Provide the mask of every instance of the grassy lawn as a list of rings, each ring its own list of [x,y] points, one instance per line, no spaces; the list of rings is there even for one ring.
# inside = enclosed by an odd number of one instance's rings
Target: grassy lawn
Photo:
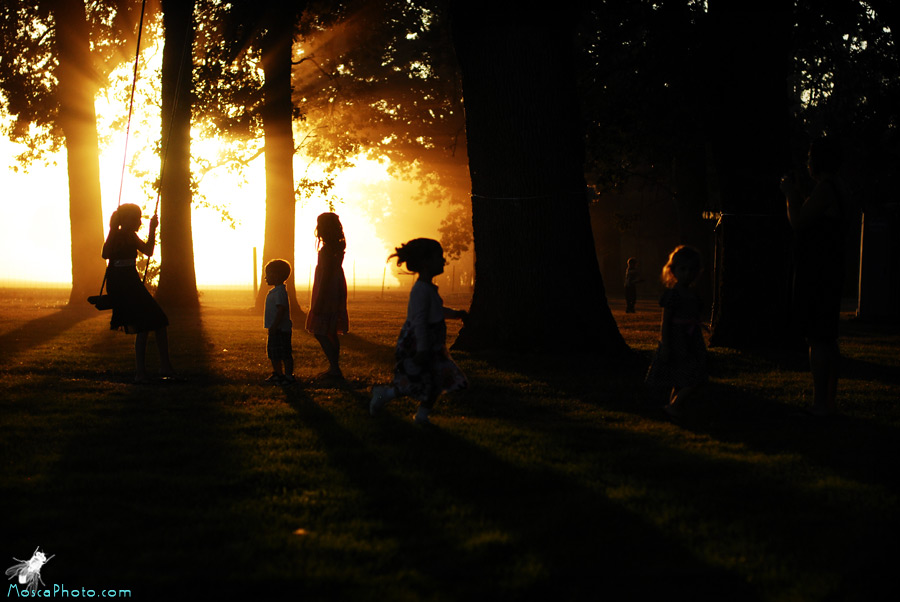
[[[249,312],[250,296],[204,294],[201,315],[170,315],[172,357],[185,382],[132,386],[133,337],[108,330],[109,313],[63,309],[66,293],[1,289],[0,294],[0,508],[4,517],[0,550],[9,567],[39,547],[53,557],[41,571],[48,588],[130,589],[134,600],[166,600],[203,592],[220,600],[254,593],[296,600],[642,599],[687,594],[698,600],[877,600],[895,570],[900,446],[900,334],[897,329],[842,321],[842,416],[821,422],[791,416],[809,401],[811,387],[802,352],[711,350],[712,380],[677,426],[647,400],[641,381],[657,337],[659,311],[650,300],[626,316],[622,302],[613,299],[614,314],[636,358],[617,364],[588,357],[553,358],[495,353],[453,354],[471,381],[470,390],[441,398],[434,414],[435,432],[412,425],[413,401],[398,400],[376,419],[367,414],[369,389],[390,379],[394,343],[405,314],[405,294],[358,293],[350,304],[351,334],[342,338],[346,383],[317,382],[312,376],[326,367],[319,345],[295,323],[294,345],[299,387],[268,387],[262,318]],[[466,296],[452,293],[444,301],[452,307],[467,306]],[[151,370],[157,357],[151,336]]]

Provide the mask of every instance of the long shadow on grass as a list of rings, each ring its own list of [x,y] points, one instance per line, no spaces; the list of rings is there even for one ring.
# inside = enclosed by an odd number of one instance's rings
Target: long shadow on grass
[[[337,423],[331,414],[301,395],[292,400],[300,424],[315,429],[331,460],[367,499],[366,513],[385,524],[381,537],[398,541],[397,553],[374,568],[381,574],[405,575],[406,582],[420,596],[442,595],[451,599],[499,598],[572,599],[610,595],[637,599],[654,594],[669,594],[675,589],[693,592],[700,600],[727,593],[732,600],[754,599],[753,591],[737,576],[707,565],[655,528],[609,501],[601,492],[559,472],[540,466],[524,466],[508,462],[481,446],[448,432],[426,431],[388,414],[374,422],[372,435],[364,440]]]
[[[348,349],[358,352],[371,358],[376,361],[393,362],[395,348],[391,345],[376,343],[352,333],[348,333],[341,336],[342,345]]]
[[[254,521],[236,511],[244,491],[237,479],[242,461],[226,438],[231,419],[223,413],[217,399],[202,383],[188,382],[150,386],[116,385],[97,394],[60,390],[60,395],[42,393],[42,383],[35,382],[35,403],[45,410],[51,437],[60,441],[58,455],[47,461],[51,468],[32,482],[16,484],[16,497],[4,504],[17,521],[5,527],[5,540],[16,549],[38,545],[56,556],[44,572],[44,581],[72,588],[131,588],[135,598],[174,599],[172,592],[198,583],[216,589],[215,575],[239,573],[248,560],[240,557],[240,547],[253,535]],[[179,351],[190,357],[192,372],[209,373],[210,364],[202,321],[198,315],[174,315],[173,324],[179,331]]]
[[[80,322],[96,316],[96,311],[90,307],[82,308],[68,307],[46,316],[29,321],[17,328],[0,336],[0,364],[4,363],[12,356],[44,344],[58,337],[62,333],[72,328]]]
[[[895,427],[877,420],[843,416],[828,420],[806,419],[798,414],[798,408],[739,388],[713,382],[698,392],[693,407],[689,407],[681,426],[695,432],[707,434],[718,440],[745,444],[769,454],[800,453],[821,466],[853,479],[898,490],[898,482],[889,466],[893,458],[900,456],[900,437]],[[491,402],[489,408],[467,402],[464,395],[458,398],[462,407],[476,414],[493,414],[538,425],[564,413],[566,398],[658,421],[664,418],[658,406],[648,405],[642,381],[643,374],[637,365],[619,371],[599,366],[592,371],[588,368],[595,360],[588,358],[547,358],[498,356],[489,358],[489,365],[507,374],[519,372],[523,381],[530,379],[539,384],[535,393],[539,396],[560,398],[559,405],[524,403],[508,394],[511,387],[476,378],[474,383]],[[897,377],[885,366],[857,360],[846,360],[845,377],[880,381],[889,384]]]
[[[832,421],[812,421],[791,418],[791,407],[727,386],[714,385],[702,394],[680,426],[694,434],[708,435],[712,441],[707,451],[689,453],[693,445],[671,445],[671,427],[652,428],[646,419],[661,423],[663,413],[635,405],[619,375],[599,371],[587,377],[577,366],[528,365],[532,359],[492,358],[491,364],[522,376],[511,384],[473,378],[473,387],[481,388],[479,399],[489,400],[497,417],[549,440],[548,449],[561,448],[598,458],[598,480],[621,481],[655,493],[664,507],[666,499],[695,507],[693,513],[724,532],[742,528],[752,548],[767,536],[789,551],[787,556],[814,579],[825,577],[827,572],[842,575],[844,591],[878,591],[872,584],[883,584],[888,564],[876,545],[881,529],[897,529],[886,502],[878,493],[859,493],[853,482],[882,486],[889,491],[897,491],[893,458],[900,454],[896,429],[866,420],[848,418]],[[784,481],[784,468],[767,469],[766,461],[801,463],[794,459],[797,455],[851,482],[846,487],[826,483],[820,492],[812,481]],[[609,419],[610,428],[597,428],[568,415],[567,400],[574,404],[593,403],[601,407],[634,414],[633,425],[618,426],[614,414]],[[817,564],[823,550],[859,550],[853,555],[838,554]],[[461,402],[462,409],[483,415],[491,415],[475,403]],[[835,521],[840,526],[822,530],[823,520]],[[768,508],[775,499],[780,510],[774,515]],[[755,450],[767,455],[755,460]],[[525,394],[516,393],[525,385],[529,386]],[[717,483],[697,487],[696,483]]]
[[[381,596],[371,591],[372,584],[385,574],[417,572],[428,578],[424,584],[420,578],[413,578],[411,587],[421,589],[423,593],[443,592],[453,585],[442,581],[435,583],[433,573],[447,558],[444,553],[452,547],[448,535],[427,517],[426,508],[416,500],[416,487],[403,472],[385,462],[385,458],[356,434],[339,424],[333,415],[314,402],[304,390],[285,389],[286,400],[295,411],[298,429],[309,428],[315,432],[330,461],[350,482],[353,488],[364,496],[364,515],[355,519],[385,524],[383,528],[372,536],[376,539],[399,542],[395,559],[369,558],[371,582],[353,583],[342,576],[331,578],[310,576],[304,583],[305,595],[329,594],[332,599],[377,599]],[[317,553],[318,560],[338,566],[344,564],[349,550],[322,550]],[[423,434],[406,432],[406,439]],[[349,393],[356,404],[362,398]]]

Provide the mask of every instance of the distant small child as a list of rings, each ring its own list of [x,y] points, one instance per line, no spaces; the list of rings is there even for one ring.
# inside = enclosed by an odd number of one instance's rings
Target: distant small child
[[[702,269],[702,259],[699,251],[692,247],[681,245],[672,251],[661,275],[661,280],[667,288],[660,301],[663,311],[659,346],[646,377],[647,385],[671,388],[665,411],[670,417],[678,417],[683,409],[684,399],[708,380],[706,360],[706,349],[703,333],[706,326],[701,320],[701,300],[689,286],[696,280]]]
[[[630,257],[626,263],[626,268],[624,285],[624,289],[626,304],[626,313],[635,313],[635,309],[637,297],[637,292],[636,285],[643,281],[638,270],[637,265],[638,261],[636,257]]]
[[[445,260],[440,242],[431,239],[417,238],[402,245],[388,258],[397,257],[397,266],[405,264],[408,270],[419,275],[411,290],[408,305],[407,318],[402,328],[397,342],[395,371],[392,386],[374,386],[369,412],[374,415],[389,401],[399,396],[408,396],[420,401],[414,418],[414,423],[425,426],[430,425],[429,415],[438,396],[442,393],[466,388],[468,384],[465,376],[449,355],[446,343],[446,327],[445,318],[463,318],[468,314],[464,311],[445,308],[432,279],[444,271]]]
[[[272,384],[290,384],[296,382],[293,374],[294,364],[292,353],[292,323],[290,315],[290,305],[285,283],[291,273],[291,266],[286,260],[276,259],[267,263],[265,267],[265,279],[268,284],[273,287],[267,294],[265,306],[264,325],[268,331],[267,348],[267,355],[271,362],[273,371],[265,381]]]
[[[328,370],[319,374],[318,378],[344,378],[339,364],[340,350],[340,342],[337,335],[348,332],[349,328],[347,305],[347,284],[342,266],[346,245],[343,229],[338,215],[329,212],[320,214],[317,219],[315,235],[320,246],[311,298],[311,304],[305,326],[307,331],[313,334],[319,343],[329,363]]]

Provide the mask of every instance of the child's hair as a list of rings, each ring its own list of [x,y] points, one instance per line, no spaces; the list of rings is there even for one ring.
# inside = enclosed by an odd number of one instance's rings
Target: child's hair
[[[123,222],[128,219],[140,219],[142,214],[142,209],[138,205],[130,203],[126,203],[119,206],[113,213],[110,219],[110,228],[120,228]]]
[[[275,259],[268,262],[265,267],[265,274],[270,274],[278,279],[282,282],[286,281],[289,277],[291,273],[291,266],[286,260],[280,259]]]
[[[321,213],[317,218],[317,225],[315,231],[315,235],[322,244],[333,247],[337,247],[342,251],[346,246],[346,242],[341,222],[338,215],[332,212]]]
[[[628,258],[626,263],[627,267],[634,267],[634,266],[637,262],[637,258],[635,257],[631,257],[629,258]]]
[[[423,269],[425,261],[434,254],[443,255],[443,250],[439,242],[433,239],[425,238],[418,238],[409,241],[395,248],[395,252],[388,257],[389,261],[392,257],[397,257],[397,265],[400,266],[405,263],[408,270],[417,273]]]
[[[677,282],[674,272],[676,266],[685,265],[692,267],[692,281],[699,273],[702,266],[702,257],[700,253],[696,248],[685,245],[678,245],[670,254],[667,262],[662,270],[661,277],[662,283],[668,288],[673,287]]]

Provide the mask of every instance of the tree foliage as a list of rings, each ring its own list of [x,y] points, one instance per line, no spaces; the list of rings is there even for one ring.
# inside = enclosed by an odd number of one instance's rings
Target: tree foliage
[[[387,0],[383,2],[349,2],[344,8],[340,21],[326,27],[321,14],[310,8],[294,71],[294,99],[304,112],[309,139],[306,152],[324,162],[328,170],[341,169],[360,152],[373,159],[390,159],[392,174],[418,183],[420,193],[412,200],[444,207],[446,214],[442,228],[445,251],[455,259],[470,248],[471,236],[465,128],[460,79],[449,31],[447,3],[439,0]]]
[[[58,94],[59,39],[56,33],[57,23],[52,10],[54,3],[48,0],[18,0],[0,3],[0,72],[0,90],[7,119],[2,121],[2,133],[11,140],[25,145],[26,151],[16,159],[24,169],[35,160],[42,160],[63,147],[65,139],[60,122],[60,98]],[[122,0],[92,1],[85,6],[89,30],[90,62],[82,66],[97,91],[108,85],[110,73],[120,65],[133,59],[136,29],[140,11],[140,2]]]

